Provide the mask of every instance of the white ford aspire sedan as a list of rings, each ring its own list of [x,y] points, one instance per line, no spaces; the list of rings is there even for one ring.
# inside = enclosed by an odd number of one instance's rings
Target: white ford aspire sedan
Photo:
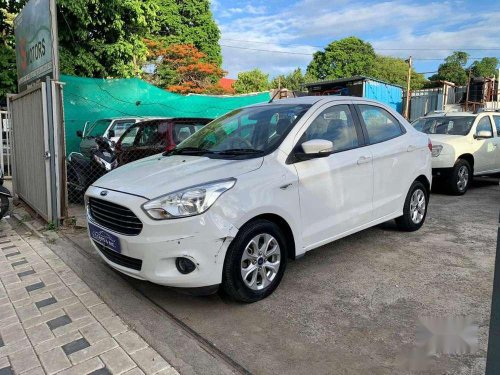
[[[119,168],[96,181],[86,192],[89,234],[97,251],[110,266],[130,276],[173,287],[221,289],[238,301],[252,302],[264,298],[275,290],[283,276],[288,258],[298,258],[308,251],[350,234],[392,219],[405,231],[419,230],[425,220],[431,182],[431,145],[427,135],[417,131],[400,115],[380,103],[359,98],[341,97],[304,97],[251,106],[236,110],[212,122],[167,153],[143,159]]]

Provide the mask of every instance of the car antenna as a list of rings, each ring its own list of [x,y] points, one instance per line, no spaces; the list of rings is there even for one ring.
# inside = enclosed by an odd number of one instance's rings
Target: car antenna
[[[281,93],[282,89],[278,89],[277,91],[273,96],[268,103],[272,103],[276,96],[280,93]]]

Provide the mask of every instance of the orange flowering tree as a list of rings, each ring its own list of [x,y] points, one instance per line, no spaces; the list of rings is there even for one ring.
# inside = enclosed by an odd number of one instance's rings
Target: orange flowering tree
[[[161,42],[150,40],[145,41],[147,47],[151,65],[154,66],[154,72],[147,78],[150,82],[162,87],[169,91],[184,94],[193,93],[216,94],[235,93],[229,92],[220,86],[218,82],[226,73],[220,67],[213,63],[207,61],[207,55],[199,50],[192,44],[177,44],[163,45]]]

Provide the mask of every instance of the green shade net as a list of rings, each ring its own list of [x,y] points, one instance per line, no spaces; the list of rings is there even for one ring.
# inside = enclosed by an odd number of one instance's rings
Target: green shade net
[[[76,136],[76,130],[83,130],[85,122],[89,121],[91,123],[98,119],[118,117],[191,117],[216,118],[234,109],[253,104],[266,102],[270,100],[270,93],[265,93],[237,96],[216,96],[194,95],[183,96],[166,91],[139,79],[102,79],[84,78],[62,75],[61,80],[65,83],[64,90],[64,104],[66,143],[66,154],[79,151],[80,138]]]

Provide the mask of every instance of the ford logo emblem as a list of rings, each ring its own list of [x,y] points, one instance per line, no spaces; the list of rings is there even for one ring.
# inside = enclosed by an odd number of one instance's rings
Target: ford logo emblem
[[[106,196],[108,193],[108,191],[104,190],[105,191],[101,191],[100,194],[102,196]]]

